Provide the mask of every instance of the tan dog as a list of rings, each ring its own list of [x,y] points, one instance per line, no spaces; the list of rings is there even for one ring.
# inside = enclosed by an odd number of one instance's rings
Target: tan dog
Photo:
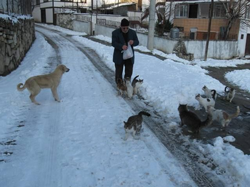
[[[23,83],[19,83],[17,86],[17,90],[20,91],[22,91],[27,88],[29,90],[30,94],[30,98],[32,102],[38,105],[40,105],[37,101],[36,103],[35,97],[40,93],[41,89],[46,88],[50,88],[52,92],[53,96],[56,101],[60,102],[57,92],[57,88],[60,82],[61,78],[64,73],[69,71],[71,69],[69,69],[64,65],[59,65],[52,73],[44,75],[40,75],[32,77],[26,80],[25,84],[23,86]]]

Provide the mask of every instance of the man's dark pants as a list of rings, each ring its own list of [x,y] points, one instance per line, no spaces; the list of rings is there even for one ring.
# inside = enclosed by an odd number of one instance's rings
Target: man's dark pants
[[[125,66],[125,73],[124,78],[128,77],[131,78],[133,71],[133,62],[132,64],[131,59],[126,59],[128,60],[124,60],[123,62],[124,63],[119,65],[115,64],[115,76],[116,82],[117,84],[117,81],[120,77],[122,80],[123,66]]]

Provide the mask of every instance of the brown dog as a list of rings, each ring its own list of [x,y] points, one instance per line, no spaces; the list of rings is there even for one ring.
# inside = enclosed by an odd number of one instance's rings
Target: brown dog
[[[30,94],[30,98],[32,102],[38,105],[40,105],[37,101],[36,103],[35,97],[40,93],[41,89],[46,88],[50,88],[52,92],[53,96],[56,101],[60,102],[57,92],[57,88],[60,82],[61,78],[64,73],[69,71],[71,69],[69,69],[64,65],[59,65],[52,73],[44,75],[40,75],[32,77],[26,80],[25,84],[23,86],[23,83],[19,83],[17,86],[17,90],[20,91],[22,91],[27,88],[29,90]]]

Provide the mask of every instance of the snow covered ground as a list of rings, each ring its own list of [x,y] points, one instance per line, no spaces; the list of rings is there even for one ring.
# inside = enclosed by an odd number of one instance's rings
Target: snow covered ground
[[[242,89],[247,91],[250,92],[250,83],[249,85],[250,79],[250,70],[248,69],[244,69],[246,70],[235,70],[230,72],[225,75],[225,77],[228,81],[233,83],[238,86]]]
[[[51,72],[56,65],[54,64],[55,52],[40,33],[36,32],[36,40],[28,53],[17,70],[5,77],[0,77],[1,99],[0,123],[1,127],[0,136],[0,183],[7,187],[18,186],[22,187],[93,186],[102,186],[109,187],[123,186],[130,187],[197,186],[183,167],[159,141],[146,126],[140,140],[134,140],[131,136],[127,141],[123,140],[124,136],[123,121],[135,113],[122,98],[116,96],[117,92],[102,76],[95,68],[83,53],[63,38],[59,38],[57,42],[63,64],[70,68],[70,72],[64,74],[58,91],[61,103],[54,102],[50,90],[43,90],[37,97],[37,101],[41,103],[39,107],[31,103],[28,96],[28,91],[18,92],[15,87],[19,82],[23,82],[31,76]],[[199,93],[203,94],[202,87],[205,85],[222,93],[225,85],[207,75],[205,70],[200,66],[216,65],[231,66],[250,62],[245,60],[235,60],[221,61],[210,59],[206,62],[197,61],[191,62],[184,61],[173,55],[164,54],[154,49],[153,54],[158,54],[171,58],[163,61],[155,57],[136,52],[135,57],[134,76],[139,74],[144,81],[141,91],[141,95],[154,105],[155,110],[168,118],[172,119],[171,128],[178,128],[178,113],[177,108],[180,102],[199,108],[195,95]],[[212,171],[223,181],[225,186],[248,186],[250,179],[250,157],[228,143],[235,140],[231,137],[216,137],[212,145],[205,145],[197,141],[193,141],[204,155],[214,160],[224,170],[220,171]],[[70,35],[76,40],[91,48],[95,49],[109,68],[114,70],[112,59],[113,48],[81,37],[82,33],[73,32],[59,27],[42,25]],[[226,75],[227,79],[231,81],[236,80],[241,76],[248,77],[249,71],[235,71]],[[240,83],[243,89],[250,90],[247,86],[249,82]],[[95,36],[109,42],[110,38],[102,36]],[[47,30],[46,34],[53,36],[57,34]],[[137,50],[148,51],[142,46],[138,46]],[[7,142],[15,139],[15,145],[7,144]],[[188,137],[184,137],[184,141],[191,141]]]

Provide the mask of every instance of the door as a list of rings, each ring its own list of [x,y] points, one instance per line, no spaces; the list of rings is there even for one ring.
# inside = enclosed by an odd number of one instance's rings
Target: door
[[[41,21],[42,23],[46,23],[46,9],[41,9]]]
[[[245,55],[250,55],[250,34],[247,34],[246,44],[245,49]]]

